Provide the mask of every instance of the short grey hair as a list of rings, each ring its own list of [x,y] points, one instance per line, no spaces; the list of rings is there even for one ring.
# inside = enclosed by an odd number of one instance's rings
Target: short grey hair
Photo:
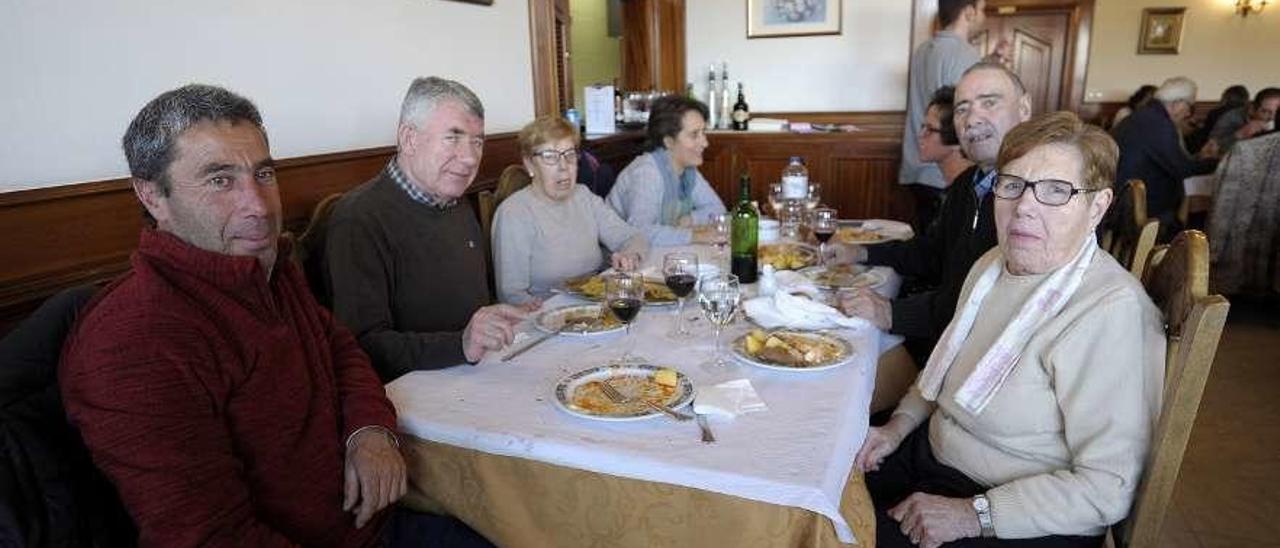
[[[1183,101],[1192,104],[1196,101],[1197,91],[1197,84],[1192,80],[1186,77],[1179,76],[1166,79],[1159,87],[1153,96],[1162,103],[1166,105],[1171,105],[1179,101]]]
[[[973,65],[963,72],[961,78],[975,72],[983,70],[992,70],[1000,72],[1009,79],[1019,96],[1027,95],[1026,88],[1018,75],[1002,63],[984,60]]]
[[[133,119],[121,140],[132,177],[157,183],[162,196],[169,196],[170,188],[167,171],[174,158],[175,144],[182,133],[192,126],[205,122],[250,122],[261,132],[265,141],[267,136],[259,111],[251,101],[221,87],[201,84],[190,84],[161,94],[146,104]]]
[[[443,101],[456,101],[481,120],[484,120],[484,108],[480,100],[469,88],[458,82],[434,76],[416,78],[411,84],[407,92],[402,105],[399,123],[420,129],[420,125]]]

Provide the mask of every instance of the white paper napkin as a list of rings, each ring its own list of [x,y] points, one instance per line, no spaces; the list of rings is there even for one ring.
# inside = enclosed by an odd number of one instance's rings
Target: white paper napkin
[[[870,325],[861,318],[847,316],[830,306],[802,296],[791,295],[785,291],[780,290],[771,297],[759,297],[748,300],[743,304],[743,309],[750,318],[758,324],[767,329],[786,327],[798,329],[821,329],[856,328]]]
[[[694,412],[698,414],[706,414],[728,418],[733,418],[741,414],[756,412],[767,411],[767,406],[756,392],[748,379],[736,379],[706,388],[698,389],[694,404]]]

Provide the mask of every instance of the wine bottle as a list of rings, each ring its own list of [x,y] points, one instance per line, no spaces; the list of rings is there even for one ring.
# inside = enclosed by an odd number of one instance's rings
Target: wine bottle
[[[759,213],[751,198],[749,174],[743,173],[740,179],[740,193],[738,202],[733,212],[731,239],[731,272],[738,277],[740,283],[753,283],[757,280],[758,256],[758,231]]]
[[[750,117],[748,104],[745,99],[742,83],[740,81],[737,86],[737,102],[734,104],[732,114],[732,130],[744,131],[748,129],[748,122]]]

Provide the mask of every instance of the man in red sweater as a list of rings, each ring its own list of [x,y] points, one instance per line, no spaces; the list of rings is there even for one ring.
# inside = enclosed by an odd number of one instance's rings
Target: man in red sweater
[[[406,471],[394,433],[396,414],[367,358],[348,331],[314,300],[302,274],[280,242],[281,206],[274,169],[260,115],[251,102],[219,87],[190,85],[159,95],[139,112],[123,138],[135,192],[155,226],[143,231],[129,271],[93,298],[65,347],[59,376],[66,407],[96,462],[115,484],[138,527],[143,546],[369,546],[383,541],[388,507],[406,492]]]

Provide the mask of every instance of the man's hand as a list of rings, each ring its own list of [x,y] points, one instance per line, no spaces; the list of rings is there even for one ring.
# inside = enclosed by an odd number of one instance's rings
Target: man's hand
[[[888,511],[889,516],[899,522],[902,533],[908,537],[912,543],[927,548],[936,548],[945,543],[964,538],[981,536],[981,526],[970,498],[951,498],[916,492]]]
[[[523,308],[504,304],[481,307],[471,318],[462,335],[464,355],[468,361],[473,363],[481,360],[487,352],[499,350],[511,343],[514,338],[515,325],[528,316],[529,311]]]
[[[612,253],[611,260],[611,264],[613,268],[619,271],[626,272],[637,270],[642,262],[638,253],[626,252]]]
[[[839,297],[839,309],[847,315],[859,317],[867,320],[883,331],[888,331],[892,326],[892,305],[890,301],[873,290],[866,288],[860,288],[850,292],[841,293]]]
[[[344,468],[344,491],[343,510],[355,513],[355,526],[360,529],[379,511],[395,502],[407,492],[406,466],[398,448],[388,432],[379,428],[369,428],[356,434],[347,446]]]

